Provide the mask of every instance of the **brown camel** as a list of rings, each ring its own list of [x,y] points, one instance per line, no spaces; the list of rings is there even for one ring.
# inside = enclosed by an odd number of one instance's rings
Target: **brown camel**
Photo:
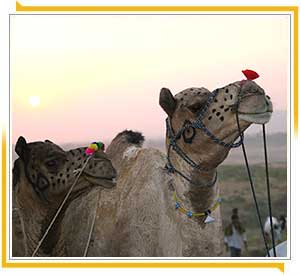
[[[85,167],[84,165],[87,158],[84,148],[78,148],[67,152],[48,140],[44,142],[39,142],[27,143],[23,137],[19,137],[15,149],[19,157],[14,163],[13,176],[13,256],[31,256],[38,243],[58,208],[62,202],[66,194],[78,176],[78,180],[71,194],[64,207],[62,212],[58,217],[38,252],[36,256],[67,256],[68,243],[60,238],[62,230],[61,225],[65,219],[64,213],[68,207],[72,207],[73,212],[69,213],[66,219],[72,219],[73,223],[68,225],[74,231],[79,233],[75,237],[87,238],[88,230],[92,221],[87,214],[80,219],[75,215],[79,213],[83,214],[85,210],[93,207],[98,200],[98,193],[104,188],[111,188],[115,186],[115,182],[116,172],[110,161],[102,151],[97,151],[95,155],[89,161]],[[84,168],[79,177],[80,168]],[[71,205],[76,200],[76,205]]]
[[[206,88],[189,88],[179,93],[174,97],[168,89],[162,88],[160,95],[160,105],[167,114],[173,132],[177,134],[184,125],[189,125],[194,122],[203,109],[207,109],[203,114],[202,121],[208,130],[186,127],[182,134],[176,139],[176,143],[187,156],[203,169],[197,169],[189,164],[174,150],[170,148],[169,158],[174,168],[188,178],[192,184],[178,173],[172,173],[165,168],[167,163],[166,155],[152,148],[146,149],[126,143],[126,133],[115,138],[108,148],[107,153],[118,173],[118,185],[115,191],[119,195],[115,221],[116,219],[112,256],[174,257],[181,256],[193,257],[218,256],[223,255],[223,236],[220,212],[218,207],[219,185],[216,179],[216,169],[228,155],[230,148],[219,143],[232,144],[239,135],[236,118],[236,112],[238,112],[241,133],[253,123],[265,123],[269,121],[272,111],[272,103],[262,88],[252,81],[244,81],[230,84],[218,90],[210,105],[205,107],[212,94]],[[166,142],[168,150],[170,140],[167,132]],[[219,144],[214,141],[211,136],[218,137]],[[96,256],[100,251],[95,252],[90,254]],[[205,220],[209,222],[214,219],[213,223],[206,224]],[[205,214],[199,217],[197,213]]]

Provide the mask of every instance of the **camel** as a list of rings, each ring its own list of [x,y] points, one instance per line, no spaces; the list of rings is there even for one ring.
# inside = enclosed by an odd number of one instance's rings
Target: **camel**
[[[67,207],[60,225],[60,234],[56,243],[64,245],[64,256],[82,256],[86,241],[86,231],[90,232],[90,242],[86,256],[95,257],[215,257],[224,255],[223,234],[219,204],[219,184],[217,178],[217,168],[226,158],[234,141],[253,123],[265,124],[271,119],[272,103],[262,88],[253,81],[247,80],[232,83],[212,93],[205,88],[188,88],[174,96],[169,89],[163,88],[160,93],[159,104],[168,116],[166,141],[167,155],[155,148],[142,148],[144,138],[141,133],[126,130],[116,136],[105,151],[117,172],[117,186],[112,189],[102,189],[97,199],[98,204],[88,205],[84,208],[84,213],[77,207],[78,203],[76,199]],[[85,219],[92,220],[94,216],[94,226],[85,226]],[[198,125],[206,126],[197,128],[194,123],[201,114],[201,120]],[[238,113],[240,131],[237,124],[236,113]],[[188,157],[190,161],[184,159],[182,152]],[[54,250],[51,255],[57,255]],[[173,146],[175,141],[177,147]]]
[[[92,207],[97,201],[99,192],[104,188],[113,188],[116,184],[115,179],[116,175],[116,171],[103,151],[98,150],[85,166],[84,164],[87,158],[84,148],[79,148],[72,150],[66,152],[58,146],[50,141],[27,143],[24,137],[20,137],[16,144],[15,150],[19,157],[14,163],[13,174],[13,224],[12,235],[13,240],[12,255],[22,257],[27,256],[31,256],[38,243],[54,215],[74,181],[78,178],[70,196],[63,208],[62,213],[53,225],[36,256],[64,256],[67,254],[68,244],[60,239],[62,229],[61,225],[64,219],[64,213],[68,207],[72,207],[73,212],[69,213],[67,219],[77,219],[70,227],[74,228],[78,227],[79,220],[75,213],[83,213]],[[80,226],[80,230],[87,229],[91,221],[86,214],[87,220]],[[87,235],[82,233],[82,239]],[[81,167],[84,170],[79,174]]]
[[[213,99],[211,92],[205,88],[188,88],[173,96],[169,89],[163,88],[160,93],[160,105],[166,113],[173,132],[178,133],[183,126],[188,125],[180,136],[176,138],[176,143],[191,160],[203,169],[198,169],[188,164],[174,149],[169,151],[170,135],[168,130],[166,137],[166,146],[173,169],[166,169],[167,159],[165,154],[153,148],[141,148],[140,144],[133,145],[126,141],[126,133],[116,137],[106,151],[118,173],[118,185],[119,195],[116,217],[114,250],[112,256],[127,257],[195,257],[224,256],[223,234],[219,204],[219,185],[217,179],[217,168],[226,158],[230,150],[230,146],[226,147],[220,143],[232,144],[240,134],[238,130],[236,118],[236,112],[238,112],[240,131],[244,131],[253,123],[263,124],[269,121],[273,110],[271,101],[262,88],[252,80],[235,82],[217,90]],[[196,129],[188,126],[198,117],[202,110],[206,110],[202,115],[202,121],[208,130]],[[218,137],[219,144],[213,140],[212,136]],[[207,102],[212,100],[210,105],[206,106]],[[197,213],[206,214],[199,217]],[[174,172],[174,168],[181,173]]]

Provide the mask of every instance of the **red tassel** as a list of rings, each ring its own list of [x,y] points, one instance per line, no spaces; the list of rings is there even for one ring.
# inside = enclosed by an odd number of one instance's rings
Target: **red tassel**
[[[245,76],[246,76],[247,80],[253,80],[259,77],[259,74],[252,70],[247,70],[249,69],[245,70],[242,71]]]

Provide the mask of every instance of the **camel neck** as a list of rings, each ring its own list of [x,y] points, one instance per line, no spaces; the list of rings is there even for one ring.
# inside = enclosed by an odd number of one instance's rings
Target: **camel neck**
[[[58,206],[50,203],[46,204],[45,202],[41,202],[41,198],[38,197],[30,186],[30,182],[18,182],[18,189],[16,197],[16,207],[19,213],[20,221],[23,233],[25,246],[25,252],[26,256],[31,256],[33,252],[37,246],[45,231],[54,213]],[[47,246],[42,245],[38,252],[35,256],[46,256],[49,254],[44,251]],[[51,248],[55,242],[51,239]],[[50,243],[47,239],[44,243]]]
[[[39,208],[35,207],[30,207],[24,208],[21,203],[18,210],[19,210],[20,215],[20,220],[24,237],[25,245],[25,254],[30,257],[37,246],[39,241],[40,240],[43,229],[43,225],[45,221],[46,215],[44,211]],[[37,253],[36,257],[37,256],[46,256],[41,253]]]
[[[196,184],[192,184],[176,173],[174,175],[175,179],[174,183],[174,187],[178,198],[187,210],[188,209],[193,212],[203,212],[209,209],[216,202],[218,193],[218,186],[216,181],[215,183],[216,175],[216,168],[209,171],[201,171],[190,166],[181,159],[176,157],[173,160],[174,166],[181,172],[192,180]]]

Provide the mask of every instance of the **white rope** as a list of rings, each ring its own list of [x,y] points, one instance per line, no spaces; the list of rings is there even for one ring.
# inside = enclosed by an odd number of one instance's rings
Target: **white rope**
[[[43,236],[38,243],[38,244],[33,253],[31,257],[34,257],[39,249],[44,240],[49,232],[54,223],[61,211],[66,202],[74,188],[74,187],[78,181],[78,180],[86,166],[88,162],[92,157],[94,155],[92,155],[88,157],[79,173],[78,174],[74,182],[70,188],[68,192],[65,197],[60,206],[56,212],[55,216],[52,219],[50,223]]]
[[[100,191],[99,189],[97,198],[96,203],[95,210],[93,219],[90,230],[86,246],[84,252],[83,257],[86,257],[87,255],[88,250],[91,239],[92,234],[94,227],[97,214],[98,207],[100,196],[101,198],[101,189]]]

